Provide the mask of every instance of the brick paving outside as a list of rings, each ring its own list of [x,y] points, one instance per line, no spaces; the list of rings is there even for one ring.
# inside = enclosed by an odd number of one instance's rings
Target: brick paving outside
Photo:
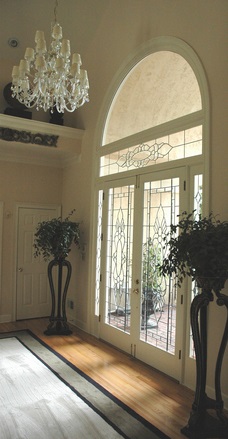
[[[176,306],[170,307],[164,305],[162,312],[157,311],[156,313],[151,315],[145,324],[142,324],[140,335],[140,339],[156,347],[166,351],[170,353],[174,354],[175,348],[176,319]],[[130,311],[128,314],[122,315],[115,313],[109,313],[109,324],[115,327],[128,333],[130,332],[130,322],[131,316]]]

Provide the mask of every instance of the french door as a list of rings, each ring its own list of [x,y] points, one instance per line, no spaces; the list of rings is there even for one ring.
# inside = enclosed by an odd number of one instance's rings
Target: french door
[[[185,209],[185,193],[184,189],[185,171],[184,167],[173,170],[131,177],[113,182],[107,182],[104,187],[104,197],[102,215],[102,236],[100,298],[100,337],[128,353],[179,380],[181,376],[181,356],[184,334],[183,328],[184,316],[181,294],[172,279],[166,279],[159,274],[158,266],[164,256],[164,238],[168,231],[170,224],[178,221],[177,215]]]

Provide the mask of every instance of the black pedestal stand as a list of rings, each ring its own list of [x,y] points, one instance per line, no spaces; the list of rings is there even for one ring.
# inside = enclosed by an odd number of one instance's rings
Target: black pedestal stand
[[[64,259],[55,259],[49,263],[48,268],[48,277],[50,286],[52,302],[52,306],[51,315],[49,319],[50,322],[48,326],[46,331],[43,332],[47,335],[68,335],[72,333],[68,326],[67,322],[66,311],[66,297],[71,275],[72,270],[70,262]],[[57,307],[57,314],[55,317],[55,308],[56,306],[55,293],[52,272],[54,266],[58,266],[58,284]],[[62,295],[62,279],[63,267],[67,267],[67,272],[65,284]]]
[[[217,358],[215,374],[215,400],[208,397],[205,391],[206,385],[207,363],[207,307],[210,302],[214,300],[214,296],[212,292],[212,288],[207,286],[202,287],[202,293],[196,296],[193,301],[191,307],[191,322],[196,358],[196,373],[197,371],[195,398],[192,407],[192,411],[187,426],[181,429],[182,433],[189,438],[195,439],[212,438],[228,438],[228,420],[223,411],[223,402],[221,392],[220,378],[223,358],[227,343],[228,337],[228,313],[226,323]],[[228,311],[228,297],[218,291],[216,292],[217,300],[216,302],[219,307],[225,305]],[[208,413],[208,410],[215,410],[214,416]]]

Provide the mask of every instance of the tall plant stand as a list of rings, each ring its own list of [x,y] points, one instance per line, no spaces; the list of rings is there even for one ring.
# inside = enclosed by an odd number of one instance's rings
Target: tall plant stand
[[[211,282],[204,282],[198,286],[202,287],[202,292],[193,299],[190,312],[193,337],[196,359],[196,383],[195,398],[193,403],[188,425],[181,429],[182,433],[189,438],[195,439],[212,438],[228,438],[228,419],[225,415],[223,409],[223,403],[221,391],[221,373],[222,363],[228,339],[228,296],[220,293],[220,291],[224,285],[219,284],[217,288],[213,286],[213,290],[216,291],[214,296],[212,289]],[[215,399],[209,398],[206,393],[207,357],[207,318],[208,306],[214,299],[215,295],[217,298],[216,302],[218,306],[225,306],[227,310],[227,316],[226,323],[220,346],[216,363],[215,374]],[[208,413],[209,409],[211,413]]]
[[[51,294],[52,303],[51,314],[49,320],[49,324],[47,328],[44,332],[47,335],[69,335],[73,332],[69,328],[67,323],[66,310],[66,298],[71,276],[72,270],[71,264],[68,260],[62,259],[55,259],[48,264],[48,276]],[[53,279],[53,269],[54,265],[58,267],[58,274],[57,295],[55,291]],[[64,287],[62,292],[62,284],[63,268],[66,267],[67,272]],[[57,311],[56,308],[56,295],[57,297]]]

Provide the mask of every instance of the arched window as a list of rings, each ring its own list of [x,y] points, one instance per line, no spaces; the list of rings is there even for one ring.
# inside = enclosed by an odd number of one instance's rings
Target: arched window
[[[109,145],[109,152],[101,156],[100,167],[100,176],[109,175],[172,161],[202,154],[202,128],[201,117],[202,103],[200,89],[195,75],[189,63],[179,54],[169,51],[160,51],[148,55],[133,68],[121,84],[114,98],[107,116],[102,142],[102,146]],[[193,124],[188,125],[194,114],[198,116]]]
[[[184,210],[190,211],[194,209],[199,213],[207,208],[209,169],[209,149],[208,140],[209,114],[208,95],[206,79],[201,65],[194,51],[181,40],[165,37],[150,43],[126,65],[110,88],[101,117],[102,132],[97,150],[97,184],[98,192],[95,314],[100,316],[100,333],[103,338],[126,351],[128,343],[140,352],[139,358],[179,379],[180,364],[177,355],[177,339],[183,336],[183,310],[179,309],[177,300],[179,293],[172,283],[164,284],[156,269],[156,264],[162,257],[162,240],[171,223],[177,221],[177,215]],[[191,343],[185,349],[188,358],[184,359],[187,368],[192,369],[188,362],[192,355]],[[195,290],[190,286],[189,302]],[[151,350],[156,349],[156,355],[151,355]]]
[[[108,144],[136,133],[159,125],[189,114],[193,113],[202,109],[201,95],[196,77],[188,62],[179,54],[169,51],[160,51],[147,56],[132,69],[120,86],[116,94],[109,111],[105,127],[102,144]]]

